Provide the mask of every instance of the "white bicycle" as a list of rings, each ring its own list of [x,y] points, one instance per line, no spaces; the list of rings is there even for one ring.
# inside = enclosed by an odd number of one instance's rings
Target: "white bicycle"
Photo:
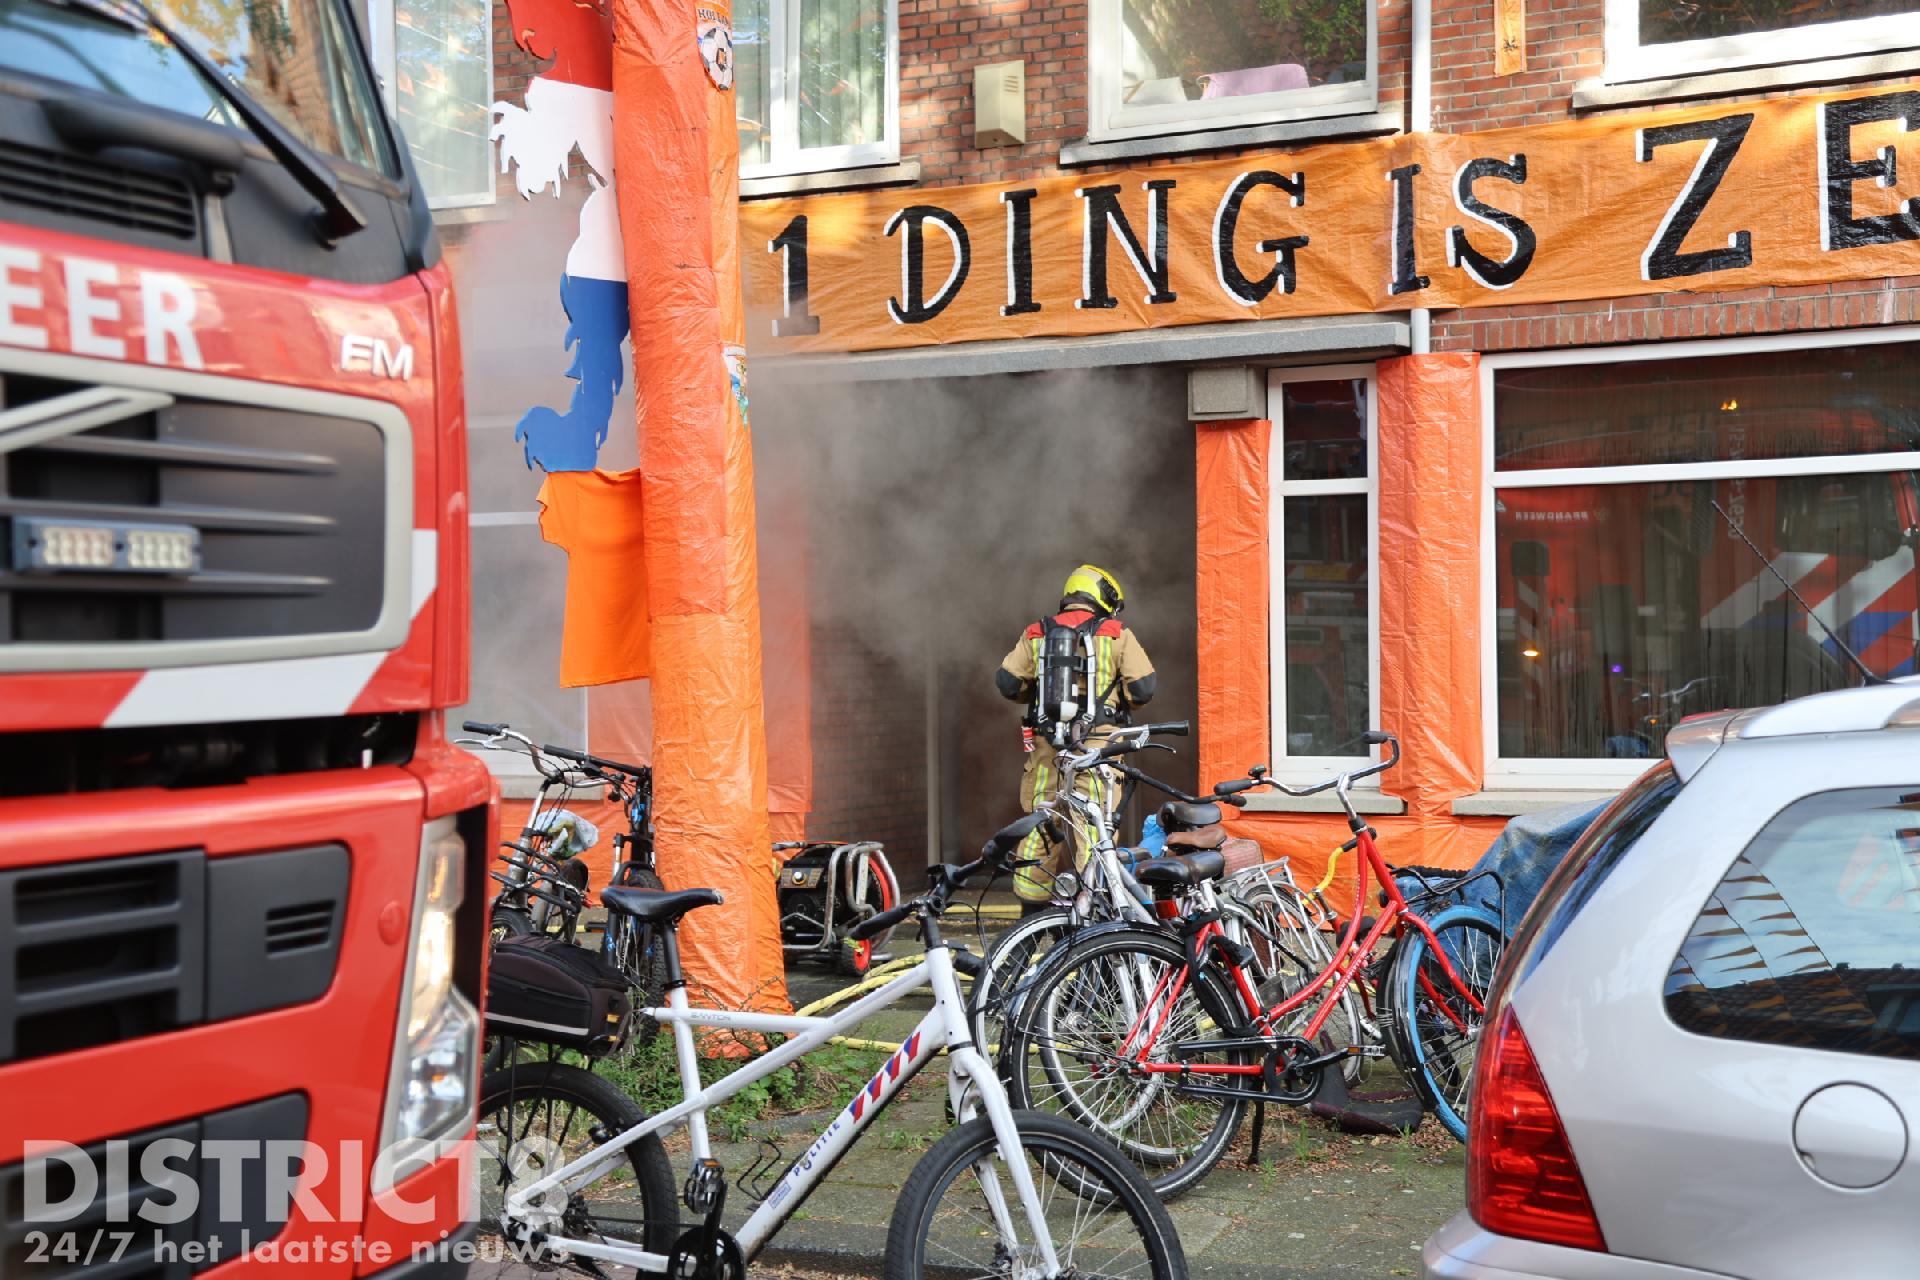
[[[1185,1280],[1186,1262],[1171,1220],[1142,1175],[1111,1145],[1064,1117],[1012,1109],[991,1064],[975,1043],[955,970],[976,971],[980,958],[942,938],[939,920],[955,889],[979,872],[1005,870],[1020,842],[1046,818],[1036,813],[996,834],[975,863],[932,867],[930,892],[860,923],[856,936],[917,920],[927,950],[922,963],[831,1017],[806,1017],[694,1008],[688,1002],[675,931],[681,916],[721,899],[713,890],[610,890],[610,909],[627,911],[662,930],[669,973],[667,1007],[647,1012],[673,1031],[684,1101],[650,1118],[589,1068],[556,1061],[522,1062],[489,1076],[482,1086],[479,1174],[484,1228],[502,1237],[520,1269],[605,1276],[607,1263],[684,1280],[742,1280],[749,1264],[904,1085],[943,1048],[949,1052],[948,1093],[956,1126],[917,1163],[902,1188],[890,1222],[882,1275],[894,1280],[940,1272],[1025,1280],[1093,1276]],[[705,1112],[924,986],[932,987],[934,1006],[913,1032],[776,1180],[736,1232],[722,1226],[728,1182],[710,1147]],[[701,1087],[693,1028],[698,1026],[791,1037],[717,1081]],[[660,1134],[684,1123],[694,1164],[679,1198]],[[695,1220],[683,1229],[678,1210],[683,1202]]]

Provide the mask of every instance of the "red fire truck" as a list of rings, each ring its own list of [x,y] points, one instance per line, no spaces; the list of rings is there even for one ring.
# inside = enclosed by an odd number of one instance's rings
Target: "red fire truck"
[[[456,1244],[470,1235],[457,1155],[474,1126],[486,855],[495,818],[485,770],[445,739],[443,712],[464,701],[467,677],[466,467],[459,345],[448,275],[408,152],[381,109],[355,16],[343,1],[0,0],[0,1275],[313,1276],[465,1274]]]

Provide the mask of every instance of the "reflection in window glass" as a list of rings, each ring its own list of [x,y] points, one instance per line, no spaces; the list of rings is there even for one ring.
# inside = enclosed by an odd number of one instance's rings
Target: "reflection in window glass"
[[[741,0],[732,11],[732,38],[735,61],[736,114],[741,163],[745,165],[764,164],[771,159],[771,139],[772,69],[769,0]]]
[[[395,9],[394,90],[399,120],[427,194],[436,199],[487,197],[493,190],[488,135],[491,119],[491,8],[487,0],[400,0]]]
[[[1364,82],[1367,78],[1366,0],[1119,0],[1122,21],[1120,93],[1123,107],[1170,106],[1190,101],[1272,94],[1330,84]]]
[[[1702,911],[1676,957],[1665,987],[1667,1010],[1678,1026],[1697,1034],[1920,1061],[1920,830],[1920,790],[1893,788],[1834,792],[1802,799],[1779,813],[1733,864]]]
[[[354,41],[334,7],[323,0],[247,0],[190,4],[169,0],[151,0],[155,13],[184,39],[191,42],[305,144],[379,173],[392,170],[376,124],[371,85],[358,61]],[[147,34],[83,12],[64,10],[37,0],[0,0],[0,66],[45,76],[234,127],[242,127],[235,115],[174,49]]]
[[[1804,28],[1829,23],[1920,12],[1920,0],[1771,0],[1744,0],[1734,3],[1691,3],[1672,0],[1639,0],[1640,44],[1652,45]]]
[[[1901,343],[1771,353],[1647,361],[1631,366],[1596,364],[1499,370],[1494,378],[1497,407],[1495,469],[1503,471],[1824,456],[1920,450],[1920,344]]]
[[[1360,756],[1368,750],[1359,738],[1369,727],[1368,630],[1368,517],[1365,493],[1287,498],[1283,504],[1285,565],[1284,616],[1286,650],[1286,704],[1285,748],[1288,755]]]
[[[799,7],[800,48],[799,53],[798,145],[803,149],[885,141],[885,99],[888,44],[885,6],[869,0],[801,0]]]
[[[1509,757],[1646,758],[1662,754],[1666,730],[1684,715],[1727,707],[1756,706],[1859,682],[1851,668],[1709,504],[1716,498],[1826,621],[1880,674],[1913,673],[1920,626],[1913,539],[1902,532],[1917,478],[1909,472],[1499,490],[1495,510],[1500,753]]]
[[[1365,378],[1314,381],[1288,381],[1281,388],[1284,433],[1284,479],[1363,479],[1367,473],[1367,382]]]

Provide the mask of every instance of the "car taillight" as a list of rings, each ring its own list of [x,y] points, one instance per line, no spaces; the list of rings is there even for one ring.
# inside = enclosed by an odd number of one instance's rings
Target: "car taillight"
[[[1481,1040],[1471,1107],[1468,1146],[1468,1210],[1483,1229],[1497,1234],[1604,1252],[1606,1244],[1576,1160],[1546,1084],[1511,1005],[1506,1005]]]

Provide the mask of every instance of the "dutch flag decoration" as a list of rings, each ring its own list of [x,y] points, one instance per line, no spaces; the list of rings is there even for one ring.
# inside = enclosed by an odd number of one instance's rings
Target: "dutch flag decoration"
[[[574,356],[566,375],[578,383],[564,413],[542,405],[527,410],[515,429],[528,463],[550,473],[592,470],[608,433],[614,404],[624,381],[626,364],[621,347],[630,329],[626,277],[616,199],[612,126],[611,23],[604,9],[570,0],[508,0],[514,40],[526,52],[554,63],[528,84],[521,104],[495,101],[490,136],[498,145],[502,172],[511,171],[523,199],[548,191],[558,198],[571,154],[577,147],[587,167],[589,191],[559,285],[569,323],[561,342]]]

